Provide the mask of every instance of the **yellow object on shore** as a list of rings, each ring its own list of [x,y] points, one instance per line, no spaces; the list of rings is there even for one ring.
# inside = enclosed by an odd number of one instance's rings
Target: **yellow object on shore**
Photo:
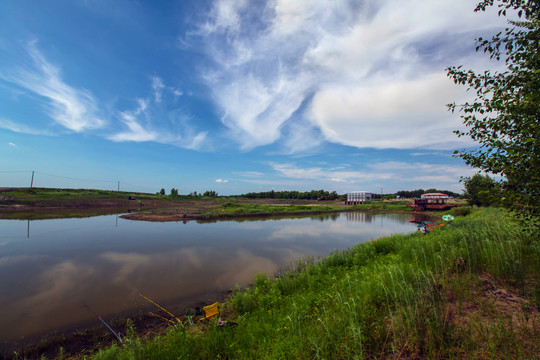
[[[219,314],[219,311],[218,306],[219,306],[218,302],[213,303],[215,304],[208,305],[203,307],[203,309],[205,313],[205,317],[203,318],[201,318],[201,320],[205,319],[209,319]]]

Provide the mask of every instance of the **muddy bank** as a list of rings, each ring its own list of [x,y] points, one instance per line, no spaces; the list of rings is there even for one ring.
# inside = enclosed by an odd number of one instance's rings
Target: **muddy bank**
[[[200,212],[217,206],[214,200],[204,201],[182,201],[160,200],[153,199],[147,200],[140,200],[119,199],[103,197],[98,198],[56,199],[49,199],[31,202],[8,196],[0,196],[0,219],[13,219],[32,220],[58,218],[81,217],[87,217],[103,215],[133,213],[144,211],[160,209],[175,208],[196,209]]]
[[[76,357],[81,354],[87,354],[95,352],[102,348],[115,344],[120,344],[118,339],[96,316],[93,321],[61,331],[55,331],[40,337],[21,339],[16,343],[8,344],[4,343],[0,352],[0,359],[26,359],[31,360],[45,358],[50,359],[59,358],[61,354],[71,357]],[[105,319],[108,325],[121,334],[122,338],[135,336],[142,339],[158,336],[163,334],[174,326],[189,326],[189,324],[198,322],[204,314],[202,307],[216,302],[225,303],[232,294],[232,290],[210,293],[201,297],[200,301],[185,305],[180,305],[173,302],[167,305],[159,304],[174,315],[182,324],[177,323],[175,319],[165,312],[149,302],[147,307],[143,309],[134,309],[132,312],[117,316],[111,319]]]
[[[295,211],[275,213],[264,212],[251,214],[242,213],[230,214],[219,214],[219,213],[210,215],[202,214],[195,214],[183,213],[179,211],[172,211],[168,213],[141,212],[131,213],[120,216],[120,217],[125,219],[142,221],[165,222],[173,221],[177,222],[186,221],[209,222],[213,222],[223,220],[246,219],[260,219],[277,218],[316,215],[338,213],[349,211],[363,211],[361,210],[349,210],[345,209],[333,210],[301,211]]]

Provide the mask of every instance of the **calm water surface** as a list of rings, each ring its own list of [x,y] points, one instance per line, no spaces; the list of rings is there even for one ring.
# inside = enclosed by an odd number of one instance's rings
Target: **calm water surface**
[[[80,219],[38,220],[34,221],[0,220],[0,338],[4,344],[96,321],[83,305],[84,303],[108,320],[146,308],[150,305],[139,297],[139,292],[179,312],[194,302],[212,300],[211,294],[240,285],[247,285],[257,273],[264,272],[271,275],[303,256],[327,256],[332,250],[348,248],[358,243],[389,234],[415,231],[415,225],[408,222],[414,215],[406,214],[341,213],[332,215],[282,219],[247,221],[231,221],[201,224],[195,222],[179,223],[172,222],[164,223],[139,222],[121,219],[114,215]]]

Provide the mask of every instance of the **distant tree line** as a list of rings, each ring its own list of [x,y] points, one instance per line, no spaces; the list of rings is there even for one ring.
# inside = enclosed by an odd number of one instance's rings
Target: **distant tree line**
[[[312,190],[308,192],[290,191],[276,191],[273,190],[265,192],[252,192],[238,196],[253,199],[297,199],[316,200],[320,199],[331,200],[341,199],[341,196],[335,191],[330,192],[323,190]]]
[[[218,193],[216,191],[210,190],[208,191],[203,192],[205,193],[197,193],[197,191],[192,192],[187,196],[198,197],[218,197]],[[177,188],[172,188],[170,191],[170,195],[168,196],[174,197],[178,197],[179,193]],[[163,188],[158,192],[155,194],[165,196],[166,192],[164,188]]]
[[[420,198],[422,194],[429,193],[443,193],[455,198],[459,198],[462,196],[459,194],[451,191],[445,190],[429,189],[425,190],[421,189],[416,189],[418,190],[406,191],[399,191],[395,193],[395,195],[400,197],[401,198]]]
[[[252,192],[240,195],[234,195],[231,197],[239,197],[251,199],[288,199],[311,200],[346,200],[348,194],[339,194],[335,191],[327,191],[320,189],[322,190],[313,190],[304,192],[298,191],[277,191],[273,190],[264,192]],[[463,197],[462,195],[448,190],[428,189],[418,189],[416,190],[408,191],[404,190],[391,194],[382,194],[373,193],[373,199],[394,199],[397,195],[401,198],[420,198],[423,193],[444,193],[452,197],[457,198]],[[213,190],[209,190],[202,193],[192,192],[187,196],[196,197],[217,197],[219,196],[217,192]],[[178,189],[172,188],[170,192],[170,196],[175,197],[179,196]],[[158,194],[162,195],[166,194],[165,189],[162,188]]]

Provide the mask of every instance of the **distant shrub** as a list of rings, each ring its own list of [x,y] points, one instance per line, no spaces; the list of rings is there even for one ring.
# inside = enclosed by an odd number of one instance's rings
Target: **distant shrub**
[[[472,207],[470,206],[463,206],[459,207],[455,207],[451,209],[450,213],[455,216],[466,216],[470,214],[472,210]]]
[[[223,208],[235,208],[242,207],[242,204],[231,202],[227,202],[222,205]]]

